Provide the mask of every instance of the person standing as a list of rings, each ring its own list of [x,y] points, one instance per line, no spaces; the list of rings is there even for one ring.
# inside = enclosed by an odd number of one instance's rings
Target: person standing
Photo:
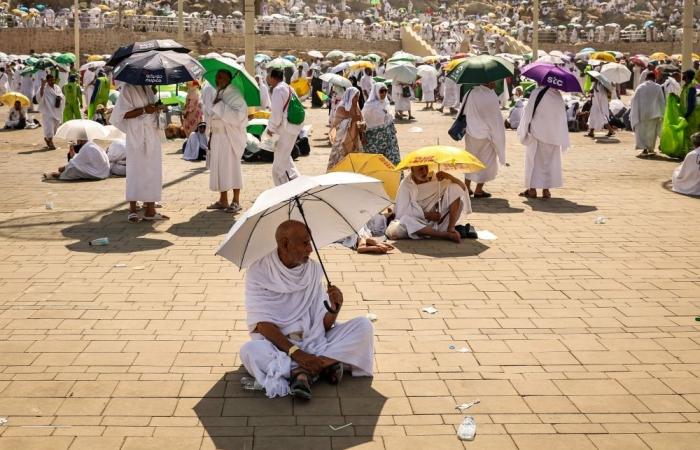
[[[614,135],[613,129],[609,123],[609,91],[604,87],[602,83],[595,79],[591,90],[592,94],[591,102],[592,102],[588,120],[589,133],[586,135],[589,137],[594,138],[594,132],[597,130],[608,129],[607,137],[610,137]]]
[[[648,73],[646,80],[637,87],[631,101],[630,110],[630,123],[635,135],[636,149],[642,149],[641,157],[645,157],[654,155],[657,139],[659,135],[665,110],[665,97],[662,87],[656,83],[654,73]]]
[[[445,107],[449,108],[449,114],[455,114],[460,103],[460,89],[458,84],[445,75],[442,86],[443,92],[443,97],[441,107],[437,110],[442,113]]]
[[[470,195],[474,194],[474,198],[490,198],[491,194],[483,190],[484,184],[495,179],[498,172],[498,164],[506,164],[505,147],[505,130],[504,121],[500,111],[500,100],[494,91],[495,81],[472,88],[465,96],[462,109],[466,119],[465,149],[483,162],[486,168],[479,171],[465,175],[465,182]],[[476,188],[472,192],[471,187],[471,181],[476,182]]]
[[[411,99],[413,96],[413,90],[410,84],[397,82],[392,85],[392,99],[394,100],[395,112],[395,119],[403,119],[403,112],[408,112],[408,120],[413,120],[414,118],[411,113]]]
[[[294,93],[288,84],[283,81],[284,75],[280,69],[272,69],[267,77],[267,81],[272,90],[271,97],[271,115],[269,119],[266,134],[271,137],[276,137],[272,170],[273,183],[277,186],[285,183],[300,175],[292,159],[291,154],[302,126],[301,124],[293,124],[288,121],[288,109]]]
[[[89,106],[95,86],[95,81],[97,77],[96,67],[89,67],[83,74],[83,92],[85,98],[83,104],[86,108]],[[88,120],[92,118],[88,116]]]
[[[693,149],[690,137],[700,129],[700,109],[697,104],[697,91],[695,87],[695,72],[692,70],[688,70],[683,73],[683,80],[684,84],[681,91],[680,100],[681,113],[687,122],[687,126],[685,132],[686,153]]]
[[[81,111],[82,105],[82,93],[79,85],[76,80],[77,78],[75,74],[69,75],[68,82],[63,86],[62,91],[66,102],[63,114],[63,121],[65,122],[70,120],[81,119],[82,115]]]
[[[103,71],[100,71],[97,77],[94,81],[94,86],[88,107],[88,112],[87,119],[94,120],[95,113],[98,105],[106,105],[109,99],[110,85],[110,81]]]
[[[426,104],[424,108],[426,110],[433,110],[433,103],[435,100],[435,91],[438,86],[438,83],[436,74],[432,72],[425,72],[421,78],[421,100]]]
[[[534,99],[541,98],[540,102],[532,101],[528,103],[517,131],[520,142],[526,146],[525,153],[525,190],[518,195],[532,199],[537,197],[537,189],[543,189],[542,196],[546,199],[551,197],[550,189],[563,186],[562,153],[566,151],[570,146],[565,104],[559,91],[548,87],[541,86],[532,91],[530,98]]]
[[[203,118],[202,111],[202,103],[200,99],[199,84],[197,81],[191,81],[187,83],[188,89],[184,108],[182,124],[182,130],[185,135],[188,136],[197,129]]]
[[[383,83],[375,83],[372,88],[370,95],[362,110],[362,115],[366,125],[366,139],[363,150],[367,153],[375,153],[384,155],[392,164],[397,165],[401,159],[396,129],[392,115],[390,111],[390,103],[388,99],[388,87]]]
[[[219,70],[216,75],[216,95],[210,103],[205,104],[205,108],[210,119],[211,135],[209,148],[210,190],[220,193],[219,200],[208,206],[207,209],[223,210],[233,214],[241,210],[239,197],[243,182],[241,163],[241,158],[246,147],[247,105],[244,98],[239,90],[231,84],[234,75],[229,70]],[[233,190],[233,199],[229,205],[227,194],[229,190]]]
[[[38,93],[39,110],[42,115],[42,124],[44,135],[44,139],[48,149],[53,150],[56,148],[53,142],[53,138],[57,129],[61,125],[63,117],[64,98],[60,88],[54,82],[53,75],[47,74],[45,79],[41,81],[41,86]]]
[[[154,88],[150,86],[133,85],[124,83],[120,90],[120,95],[110,117],[111,123],[126,134],[126,152],[127,156],[126,175],[126,200],[130,203],[128,218],[129,223],[136,223],[141,221],[137,212],[137,201],[143,201],[145,209],[143,220],[151,221],[158,220],[166,220],[170,218],[155,211],[155,203],[161,201],[163,175],[161,142],[158,127],[158,110]]]

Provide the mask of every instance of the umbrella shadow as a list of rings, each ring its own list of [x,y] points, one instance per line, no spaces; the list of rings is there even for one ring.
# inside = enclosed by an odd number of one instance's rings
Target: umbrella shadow
[[[392,242],[393,246],[402,253],[414,254],[439,258],[444,257],[463,257],[476,256],[486,251],[489,247],[474,239],[462,239],[461,243],[457,244],[449,241],[434,239],[422,239],[418,240],[408,239],[404,239]]]
[[[553,198],[547,199],[538,198],[534,199],[527,199],[524,203],[532,208],[533,211],[564,214],[578,214],[591,212],[597,210],[597,207],[592,205],[582,205],[572,201],[562,198]]]
[[[236,370],[224,374],[199,401],[193,408],[207,435],[218,450],[233,450],[252,449],[258,447],[288,449],[291,437],[303,435],[310,436],[315,448],[332,448],[336,450],[344,450],[372,441],[376,425],[387,398],[372,388],[372,379],[345,377],[339,386],[332,386],[321,381],[313,386],[313,399],[307,402],[289,397],[269,399],[260,391],[247,391],[241,388],[240,379],[247,374],[242,366]],[[350,423],[354,424],[334,431],[329,425],[337,428]]]
[[[656,161],[667,162],[675,164],[678,164],[684,160],[680,158],[675,158],[667,156],[667,155],[655,153],[654,155],[645,158],[640,156],[638,156],[639,159],[643,159]]]
[[[235,222],[233,215],[217,210],[200,211],[190,218],[188,222],[174,223],[166,232],[181,237],[212,237],[226,234]]]
[[[523,213],[525,208],[517,208],[511,207],[507,199],[491,197],[487,199],[476,199],[471,201],[471,206],[474,213],[498,214],[507,213]]]
[[[605,136],[601,137],[595,137],[594,139],[596,144],[610,144],[619,143],[621,142],[618,138],[614,137],[610,137]]]
[[[18,152],[18,155],[29,155],[39,153],[51,152],[59,149],[50,149],[47,147],[37,149],[20,152]]]
[[[155,223],[145,221],[135,224],[128,223],[126,219],[127,213],[124,209],[103,216],[97,221],[88,221],[72,225],[60,231],[65,237],[79,241],[65,246],[70,250],[76,252],[99,253],[128,253],[161,249],[171,246],[172,242],[161,239],[145,238],[141,236],[154,232]],[[93,246],[89,245],[90,240],[107,236],[111,242],[105,246]]]

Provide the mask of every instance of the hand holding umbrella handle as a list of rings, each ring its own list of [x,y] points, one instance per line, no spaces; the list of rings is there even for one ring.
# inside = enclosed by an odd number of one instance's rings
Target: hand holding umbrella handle
[[[342,306],[342,295],[336,286],[335,288],[329,281],[328,286],[329,301],[324,301],[324,306],[329,313],[336,315],[339,313]],[[340,296],[335,300],[333,299],[334,295],[335,297]],[[333,294],[331,294],[331,290],[334,290]],[[330,303],[334,306],[332,308]]]

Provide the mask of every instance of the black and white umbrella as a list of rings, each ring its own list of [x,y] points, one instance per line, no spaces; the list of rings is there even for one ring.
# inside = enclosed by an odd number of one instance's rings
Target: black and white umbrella
[[[114,70],[114,79],[133,85],[169,85],[201,79],[204,70],[200,63],[187,54],[170,51],[151,51],[144,53],[138,53],[130,56],[119,63]]]

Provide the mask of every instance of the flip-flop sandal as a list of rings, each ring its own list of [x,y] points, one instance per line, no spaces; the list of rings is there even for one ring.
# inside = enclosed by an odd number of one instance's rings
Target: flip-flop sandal
[[[223,205],[218,201],[214,203],[213,203],[206,208],[209,210],[224,210],[228,207]]]
[[[492,195],[493,194],[483,191],[479,193],[474,193],[473,197],[476,198],[490,198]]]
[[[328,381],[330,384],[335,385],[339,384],[342,380],[344,371],[344,365],[340,362],[336,362],[336,363],[328,367],[322,371],[321,376],[324,380]]]
[[[136,213],[133,212],[128,214],[128,222],[134,224],[132,223],[137,223],[141,221],[141,219],[137,213]]]
[[[310,400],[312,396],[310,385],[308,381],[309,375],[306,371],[298,371],[290,380],[290,392],[292,396],[300,398],[306,400]],[[307,376],[307,380],[302,380],[298,377],[303,374]]]
[[[534,195],[530,194],[529,190],[526,190],[518,194],[519,196],[529,198],[537,198],[537,194],[535,193]]]
[[[150,216],[144,216],[141,220],[148,221],[155,221],[167,220],[171,219],[167,216],[163,215],[159,213],[154,214],[156,215]]]
[[[551,193],[543,193],[542,198],[545,199],[550,199],[551,197]]]

